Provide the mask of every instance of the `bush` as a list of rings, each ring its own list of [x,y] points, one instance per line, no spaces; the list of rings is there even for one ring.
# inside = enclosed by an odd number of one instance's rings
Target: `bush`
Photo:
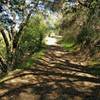
[[[77,43],[79,44],[83,44],[85,40],[86,41],[89,43],[94,35],[94,32],[92,28],[91,30],[91,28],[87,26],[83,26],[83,27],[80,33],[77,37]],[[87,43],[87,45],[88,45],[88,44]]]
[[[26,56],[28,53],[28,55],[33,53],[34,55],[34,53],[39,51],[40,49],[41,51],[42,45],[43,47],[42,41],[44,37],[45,32],[46,34],[47,29],[46,25],[42,16],[38,15],[34,15],[36,16],[32,17],[27,25],[24,30],[23,33],[20,43],[20,44],[15,56],[16,56],[16,64],[18,64],[22,61],[20,60],[24,60],[22,58]]]

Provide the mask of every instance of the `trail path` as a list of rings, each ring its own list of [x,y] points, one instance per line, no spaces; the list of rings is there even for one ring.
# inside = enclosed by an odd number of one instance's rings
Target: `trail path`
[[[0,84],[0,100],[100,100],[100,77],[92,73],[90,73],[91,68],[73,63],[72,64],[70,60],[68,60],[69,56],[69,54],[59,46],[48,46],[46,49],[44,57],[35,61],[35,64],[30,68],[22,70],[19,70],[9,74],[8,77],[10,78],[3,80]]]

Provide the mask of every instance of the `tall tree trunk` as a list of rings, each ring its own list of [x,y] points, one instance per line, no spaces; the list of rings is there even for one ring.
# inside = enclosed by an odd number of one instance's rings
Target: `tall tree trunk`
[[[5,34],[4,29],[2,29],[0,30],[4,40],[6,46],[7,54],[9,52],[9,48],[10,46],[6,33]]]
[[[6,73],[7,71],[7,65],[4,61],[2,57],[0,57],[0,61],[1,67],[2,72]]]

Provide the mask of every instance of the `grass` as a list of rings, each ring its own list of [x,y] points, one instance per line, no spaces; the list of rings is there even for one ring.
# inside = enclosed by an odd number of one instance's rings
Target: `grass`
[[[35,60],[36,60],[43,57],[44,56],[44,52],[45,50],[43,48],[42,50],[31,55],[20,65],[22,66],[18,66],[17,69],[22,69],[29,68],[34,66]]]
[[[70,51],[71,51],[71,52],[75,50],[74,43],[73,42],[69,43],[71,42],[62,42],[61,45],[65,50]]]

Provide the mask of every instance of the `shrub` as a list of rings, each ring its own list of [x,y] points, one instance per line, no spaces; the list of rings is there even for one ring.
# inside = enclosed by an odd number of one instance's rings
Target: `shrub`
[[[20,60],[24,60],[22,58],[32,53],[34,54],[34,53],[39,51],[40,50],[41,50],[43,44],[42,43],[43,37],[44,39],[44,34],[46,33],[47,29],[45,22],[42,16],[38,15],[36,15],[32,17],[27,25],[24,30],[23,33],[19,46],[19,47],[17,51],[15,56],[16,58],[16,64],[18,64],[23,61]]]

